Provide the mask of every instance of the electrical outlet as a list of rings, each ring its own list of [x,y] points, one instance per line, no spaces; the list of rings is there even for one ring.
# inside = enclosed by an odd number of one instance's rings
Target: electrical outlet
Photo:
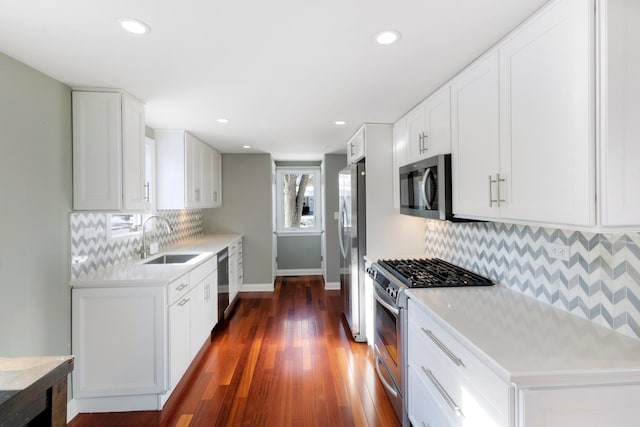
[[[564,261],[569,261],[570,255],[570,246],[562,244],[553,244],[549,243],[551,244],[547,244],[547,251],[550,258],[563,260]]]
[[[335,220],[339,220],[339,212],[333,212],[334,221]]]

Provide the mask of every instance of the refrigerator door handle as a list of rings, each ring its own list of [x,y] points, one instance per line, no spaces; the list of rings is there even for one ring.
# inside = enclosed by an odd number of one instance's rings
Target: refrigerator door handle
[[[341,252],[343,257],[347,256],[346,250],[344,242],[345,236],[345,229],[344,231],[346,219],[347,214],[343,199],[340,210],[339,221],[339,243]]]

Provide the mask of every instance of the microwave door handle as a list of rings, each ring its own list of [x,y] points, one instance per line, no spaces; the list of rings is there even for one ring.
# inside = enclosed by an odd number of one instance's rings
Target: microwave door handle
[[[432,204],[428,198],[427,197],[426,191],[426,187],[428,184],[429,179],[433,174],[432,170],[431,168],[427,168],[422,182],[421,188],[423,199],[425,203],[426,208],[430,210],[432,209]]]

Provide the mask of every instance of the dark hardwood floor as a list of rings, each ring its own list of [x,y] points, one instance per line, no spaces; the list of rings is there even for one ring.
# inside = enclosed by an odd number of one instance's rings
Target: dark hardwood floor
[[[171,398],[163,411],[79,415],[70,423],[70,427],[179,426],[400,426],[372,364],[373,353],[366,344],[356,343],[346,334],[341,318],[339,291],[325,291],[322,276],[277,277],[274,293],[243,293],[231,318],[215,333],[210,346],[201,352],[200,360],[179,386],[184,392]]]

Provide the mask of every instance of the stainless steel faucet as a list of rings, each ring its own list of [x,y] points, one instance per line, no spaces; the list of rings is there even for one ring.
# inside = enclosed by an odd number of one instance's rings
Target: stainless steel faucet
[[[142,225],[142,244],[139,254],[140,252],[141,259],[145,259],[148,254],[146,242],[146,235],[145,224],[152,219],[158,219],[163,221],[167,227],[169,234],[173,233],[173,228],[167,219],[163,217],[156,215],[152,215],[145,219]]]

